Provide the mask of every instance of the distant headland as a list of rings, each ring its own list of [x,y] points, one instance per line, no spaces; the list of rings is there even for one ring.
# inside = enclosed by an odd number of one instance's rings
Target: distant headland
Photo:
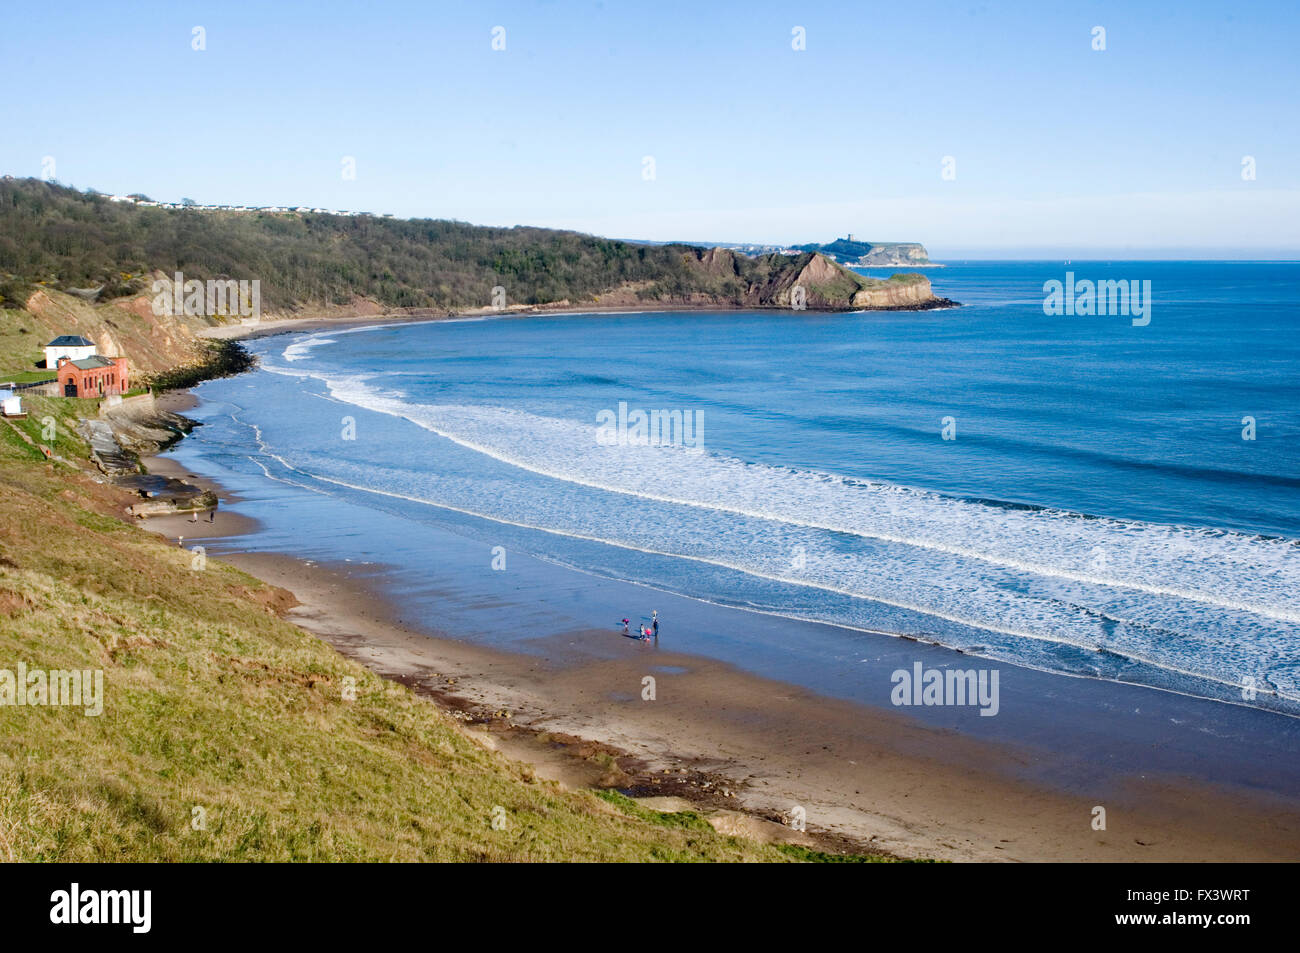
[[[858,241],[851,232],[844,238],[838,238],[826,244],[811,243],[795,245],[723,244],[719,246],[748,255],[817,253],[849,267],[864,268],[902,267],[921,268],[943,268],[942,264],[932,262],[924,245],[914,242],[880,242]]]

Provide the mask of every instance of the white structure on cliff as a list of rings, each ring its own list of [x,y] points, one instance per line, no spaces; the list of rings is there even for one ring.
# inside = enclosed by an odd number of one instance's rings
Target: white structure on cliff
[[[62,335],[49,342],[44,348],[46,366],[47,370],[53,371],[57,369],[60,359],[65,357],[74,361],[86,359],[95,355],[96,345],[91,341],[82,336],[76,335]]]

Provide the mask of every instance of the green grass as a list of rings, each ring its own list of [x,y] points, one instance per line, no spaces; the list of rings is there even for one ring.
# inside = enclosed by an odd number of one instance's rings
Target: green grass
[[[36,443],[48,446],[53,452],[70,460],[83,459],[88,456],[88,447],[77,428],[78,419],[82,417],[96,417],[98,413],[98,401],[94,399],[48,397],[40,395],[25,395],[23,401],[28,417],[11,422]],[[37,450],[35,459],[43,459]]]
[[[869,289],[876,289],[885,287],[889,285],[909,285],[928,280],[924,274],[912,272],[910,273],[896,273],[885,279],[872,278],[859,276],[864,283],[863,287]]]
[[[643,807],[633,799],[614,790],[602,790],[595,793],[601,799],[613,805],[626,814],[660,827],[700,831],[712,830],[711,826],[703,816],[694,811],[664,812]]]
[[[36,363],[44,358],[43,346],[46,342],[45,329],[25,311],[0,308],[0,367],[7,369],[0,377],[4,381],[28,382],[51,376],[47,371],[35,367]]]
[[[613,790],[598,791],[596,795],[630,816],[660,827],[690,830],[710,830],[711,826],[705,817],[694,811],[667,812],[654,810],[641,805],[634,799]],[[838,854],[821,851],[795,844],[772,844],[773,849],[793,860],[810,863],[880,863],[899,862],[897,858],[885,855],[863,854]]]

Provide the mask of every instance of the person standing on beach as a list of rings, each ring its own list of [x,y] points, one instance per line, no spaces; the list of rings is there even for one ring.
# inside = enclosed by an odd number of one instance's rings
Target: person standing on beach
[[[657,610],[652,610],[652,624],[653,635],[656,641],[658,637],[659,623],[657,614]]]

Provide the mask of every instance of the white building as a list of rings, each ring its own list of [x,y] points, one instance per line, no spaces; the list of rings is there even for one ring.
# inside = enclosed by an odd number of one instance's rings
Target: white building
[[[65,356],[73,360],[82,360],[93,356],[96,352],[96,345],[91,341],[79,335],[65,335],[55,338],[44,347],[46,369],[52,372],[57,370],[59,360]]]
[[[19,417],[24,415],[21,397],[15,395],[13,391],[8,389],[0,389],[0,413],[8,417]]]

